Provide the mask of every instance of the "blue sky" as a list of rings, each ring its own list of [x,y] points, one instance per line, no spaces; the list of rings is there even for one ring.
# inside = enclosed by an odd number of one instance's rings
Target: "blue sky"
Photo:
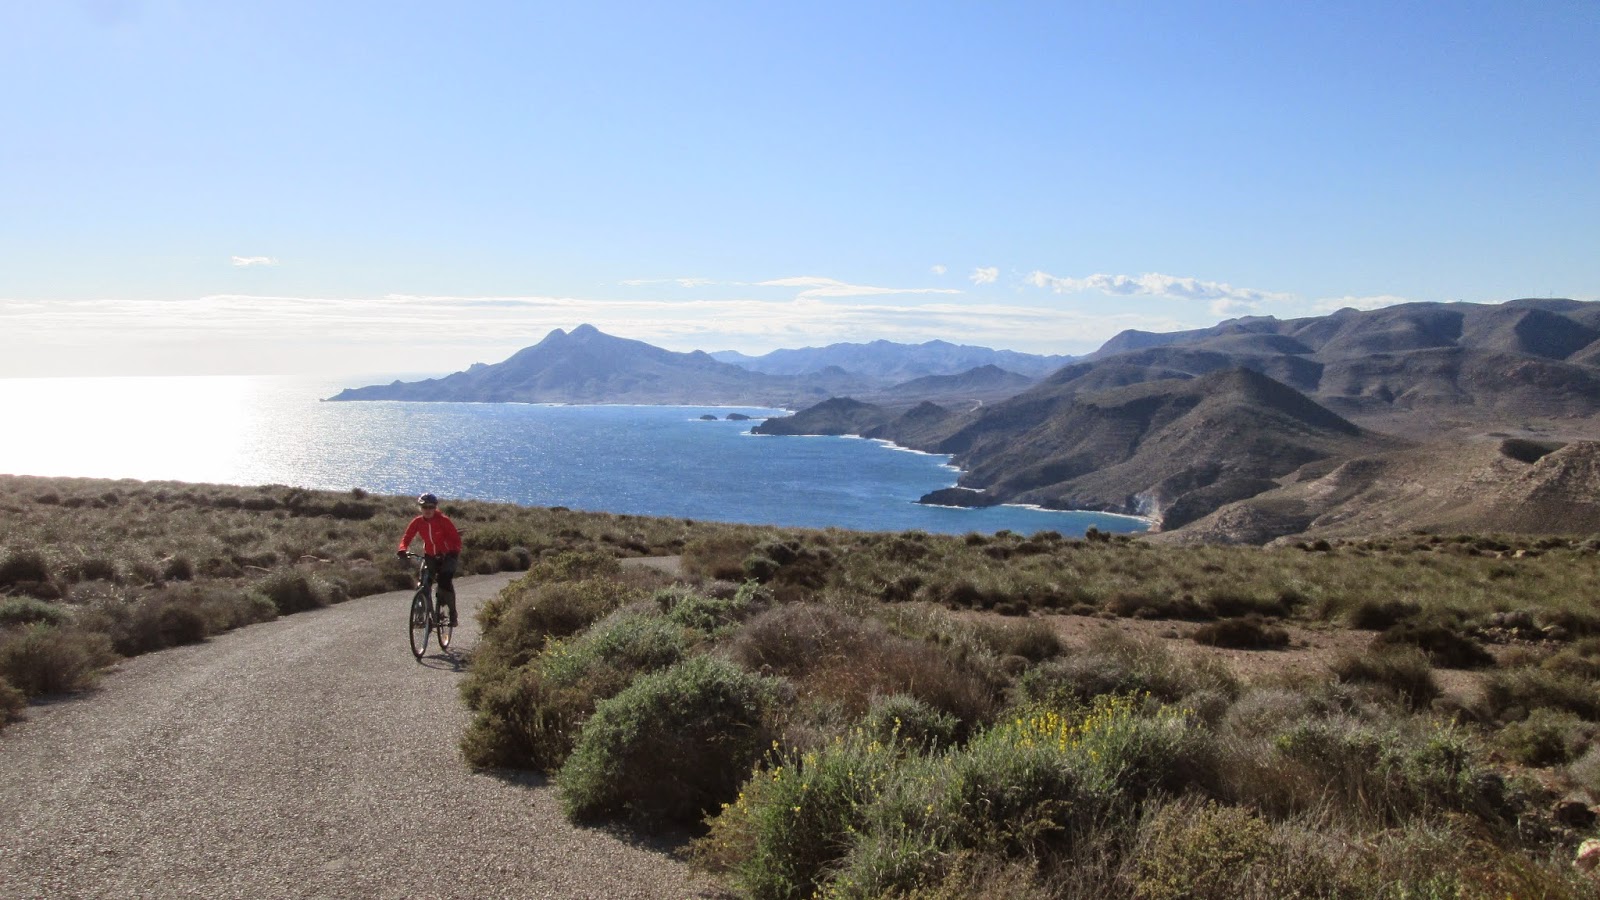
[[[0,0],[0,325],[11,339],[0,375],[444,371],[501,359],[554,329],[583,323],[673,349],[763,351],[849,340],[945,340],[1036,352],[1085,353],[1125,327],[1172,331],[1247,313],[1291,317],[1401,302],[1600,295],[1600,2],[1191,3],[415,3]]]

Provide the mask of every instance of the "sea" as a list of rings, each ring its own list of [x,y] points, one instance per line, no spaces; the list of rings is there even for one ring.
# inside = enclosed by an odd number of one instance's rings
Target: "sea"
[[[328,402],[342,388],[377,382],[359,378],[217,376],[0,379],[0,407],[9,426],[0,438],[0,473],[258,485],[269,484],[405,495],[433,492],[439,496],[629,514],[799,527],[965,534],[1052,531],[1075,537],[1090,528],[1119,533],[1143,532],[1149,523],[1136,517],[1013,506],[961,509],[917,504],[922,494],[955,484],[960,473],[946,456],[912,451],[884,442],[848,437],[759,436],[750,432],[759,419],[787,411],[752,407],[517,404],[490,403]],[[749,415],[752,421],[729,420],[730,413]]]

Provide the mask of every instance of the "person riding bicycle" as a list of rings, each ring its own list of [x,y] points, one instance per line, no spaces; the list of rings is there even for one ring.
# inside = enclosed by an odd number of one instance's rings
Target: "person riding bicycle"
[[[415,538],[422,537],[427,565],[434,571],[437,582],[437,599],[440,606],[448,608],[448,626],[457,627],[458,620],[453,580],[456,573],[462,545],[460,534],[453,522],[438,509],[438,499],[433,493],[424,493],[417,500],[421,512],[410,523],[399,544],[398,555],[402,559],[406,557],[410,545]]]

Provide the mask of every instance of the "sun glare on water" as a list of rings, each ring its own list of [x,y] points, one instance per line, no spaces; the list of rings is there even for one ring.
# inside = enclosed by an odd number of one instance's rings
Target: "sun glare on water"
[[[193,377],[39,378],[0,379],[0,409],[5,409],[10,427],[0,443],[0,474],[124,478],[213,482],[236,482],[254,431],[259,427],[258,416],[240,399],[255,387],[256,379],[239,376]]]

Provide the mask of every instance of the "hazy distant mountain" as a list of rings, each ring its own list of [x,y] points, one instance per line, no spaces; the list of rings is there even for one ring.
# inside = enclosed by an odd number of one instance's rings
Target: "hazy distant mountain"
[[[497,364],[481,364],[439,379],[347,389],[330,399],[343,401],[372,400],[592,403],[701,404],[793,406],[812,403],[836,393],[861,388],[861,381],[836,370],[801,379],[765,375],[717,361],[704,352],[676,353],[638,341],[606,335],[590,325],[581,325],[569,333],[556,328],[542,341]]]
[[[895,383],[931,376],[957,375],[976,368],[990,366],[1033,378],[1041,377],[1072,360],[1071,356],[1047,356],[953,344],[939,340],[913,345],[878,340],[868,343],[838,343],[818,348],[780,349],[761,356],[750,356],[734,351],[719,351],[711,354],[714,358],[758,372],[777,375],[803,375],[832,366],[857,375]]]
[[[589,325],[581,325],[569,333],[556,329],[540,342],[495,365],[483,364],[440,378],[347,389],[330,399],[344,401],[357,400],[764,405],[801,408],[832,396],[855,395],[910,405],[928,399],[970,404],[1002,399],[1033,384],[1033,379],[986,364],[945,375],[921,376],[905,384],[885,373],[894,350],[884,350],[876,372],[862,374],[828,362],[800,373],[768,374],[721,362],[704,352],[676,353],[639,341],[610,336]],[[925,365],[933,365],[936,357],[952,360],[971,354],[997,354],[980,348],[961,348],[937,342],[917,348],[877,341],[884,348],[900,348],[922,352]],[[1008,354],[1036,365],[1045,357]],[[941,355],[940,346],[960,352]]]

